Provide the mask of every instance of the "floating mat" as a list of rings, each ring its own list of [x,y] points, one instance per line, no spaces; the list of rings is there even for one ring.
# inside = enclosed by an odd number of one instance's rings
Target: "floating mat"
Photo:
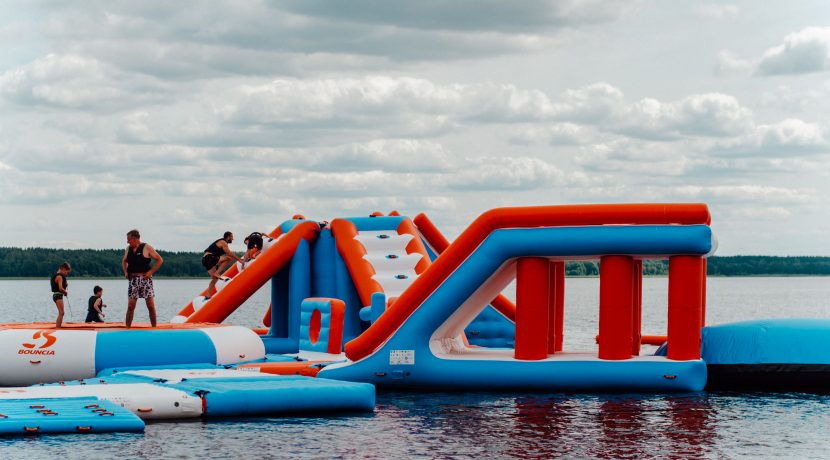
[[[132,412],[144,420],[151,419],[193,418],[202,416],[202,402],[199,397],[156,383],[132,383],[139,379],[150,380],[148,377],[130,376],[131,382],[124,381],[126,377],[113,378],[113,381],[121,380],[126,383],[103,383],[82,385],[77,382],[68,382],[64,385],[52,385],[25,387],[12,387],[0,389],[0,405],[6,400],[24,399],[31,400],[41,400],[47,398],[68,398],[91,397],[111,402]]]
[[[375,388],[371,384],[347,382],[299,376],[268,376],[258,377],[225,379],[221,378],[191,379],[167,386],[190,394],[199,395],[204,401],[204,416],[215,417],[262,415],[291,413],[354,411],[373,411],[375,403]]]
[[[145,423],[134,414],[114,403],[93,398],[62,398],[60,399],[20,399],[0,401],[0,434],[9,435],[17,435],[55,433],[91,433],[137,431],[144,431]]]
[[[49,398],[96,398],[117,404],[145,420],[182,418],[269,415],[285,413],[342,412],[372,411],[375,403],[375,389],[371,384],[346,382],[297,376],[284,376],[214,367],[191,369],[145,369],[120,372],[107,377],[25,387],[7,388],[0,391],[0,401],[26,399],[31,401]]]

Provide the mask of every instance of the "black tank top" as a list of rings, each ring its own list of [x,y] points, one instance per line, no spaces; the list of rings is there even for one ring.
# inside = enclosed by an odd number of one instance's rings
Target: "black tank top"
[[[95,312],[97,313],[94,308],[94,304],[98,299],[98,297],[94,295],[89,298],[88,305],[88,312]]]
[[[214,255],[218,257],[223,255],[225,253],[223,249],[218,246],[217,243],[224,240],[225,239],[218,239],[212,243],[205,251],[205,253],[209,253]]]
[[[143,273],[150,270],[150,263],[151,259],[143,256],[143,250],[146,244],[147,243],[141,243],[134,252],[128,246],[127,251],[127,263],[128,265],[127,269],[128,273]]]
[[[64,290],[68,287],[68,281],[66,275],[61,274],[59,273],[55,273],[50,280],[51,291],[54,293],[60,293],[61,291],[58,285],[58,276],[62,277],[62,286]]]

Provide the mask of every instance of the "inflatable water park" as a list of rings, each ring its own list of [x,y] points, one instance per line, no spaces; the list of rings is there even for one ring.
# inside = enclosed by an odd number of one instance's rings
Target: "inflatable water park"
[[[830,378],[830,321],[817,319],[776,319],[706,326],[706,261],[718,248],[706,204],[610,204],[498,208],[483,213],[451,243],[424,213],[412,218],[393,212],[319,222],[297,215],[279,225],[265,239],[262,250],[246,264],[237,263],[224,272],[213,292],[202,291],[168,323],[127,327],[122,323],[70,323],[57,330],[52,323],[0,324],[0,434],[141,431],[147,421],[302,414],[372,412],[377,388],[454,391],[499,390],[547,392],[693,392],[712,389],[827,388]],[[600,261],[597,350],[567,350],[562,345],[567,319],[565,263],[590,260]],[[668,261],[667,329],[664,336],[645,335],[642,330],[643,261]],[[263,286],[270,286],[270,303],[264,313],[262,330],[227,324],[225,320]],[[515,303],[501,294],[515,282]],[[656,351],[646,353],[644,345],[657,345]]]

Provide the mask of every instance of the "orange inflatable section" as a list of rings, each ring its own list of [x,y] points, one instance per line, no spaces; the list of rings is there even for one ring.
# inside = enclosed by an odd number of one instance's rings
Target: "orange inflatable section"
[[[415,253],[421,255],[421,260],[415,265],[415,272],[419,275],[425,271],[431,264],[429,256],[415,226],[412,221],[407,218],[402,220],[397,229],[398,235],[408,234],[413,236],[412,240],[407,245],[406,250],[407,254],[411,254]]]
[[[215,294],[201,309],[190,316],[185,322],[211,322],[220,323],[225,319],[240,305],[252,295],[280,269],[292,259],[297,247],[302,240],[311,241],[315,239],[319,231],[318,223],[308,221],[304,221],[299,223],[269,248],[258,256],[258,262],[245,269],[242,274],[220,291]]]
[[[414,218],[414,222],[428,243],[435,251],[437,255],[442,254],[450,244],[449,242],[433,223],[425,214],[421,213]],[[499,312],[509,320],[515,323],[516,307],[508,298],[500,294],[489,303]]]
[[[356,287],[363,306],[371,306],[371,295],[376,292],[384,292],[379,283],[372,278],[375,272],[371,264],[363,258],[366,253],[364,246],[355,238],[358,233],[356,226],[350,221],[343,219],[334,219],[330,225],[332,234],[335,238],[337,250],[344,259],[348,270]]]
[[[436,260],[430,269],[416,279],[413,283],[397,300],[394,308],[387,311],[362,334],[346,344],[345,349],[348,358],[355,361],[368,356],[384,343],[423,302],[481,243],[492,232],[501,228],[514,228],[601,225],[650,224],[679,224],[690,225],[711,223],[711,217],[706,204],[600,204],[596,205],[572,205],[502,208],[493,209],[482,214]],[[698,311],[698,322],[701,315]]]
[[[182,316],[187,318],[195,312],[192,302],[189,302],[176,316]],[[236,264],[234,263],[221,275],[228,278],[234,278],[239,272]],[[271,238],[278,238],[282,233],[281,229],[278,227],[271,232],[267,235]],[[200,293],[200,296],[204,296],[208,295],[208,290],[206,289]]]
[[[254,363],[239,365],[236,369],[279,375],[300,375],[304,376],[315,377],[322,367],[318,364],[327,364],[332,363],[329,361],[291,361],[287,362],[276,362]]]

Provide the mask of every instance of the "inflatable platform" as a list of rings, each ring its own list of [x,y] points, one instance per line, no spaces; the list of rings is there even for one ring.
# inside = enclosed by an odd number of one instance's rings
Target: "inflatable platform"
[[[25,324],[0,324],[0,367],[4,370],[0,375],[0,386],[27,385],[38,383],[91,378],[104,369],[116,367],[202,363],[225,365],[261,359],[265,357],[264,345],[256,333],[245,327],[215,324],[163,324],[151,329],[148,324],[136,324],[127,330],[122,323],[67,324],[61,330],[55,330],[53,323]]]
[[[229,417],[319,413],[356,412],[373,411],[375,392],[373,385],[299,376],[283,376],[205,366],[186,368],[129,370],[87,379],[23,387],[11,387],[0,390],[0,413],[7,407],[18,407],[21,400],[29,401],[30,405],[54,407],[60,404],[83,400],[86,405],[97,404],[108,409],[114,404],[145,420]]]

